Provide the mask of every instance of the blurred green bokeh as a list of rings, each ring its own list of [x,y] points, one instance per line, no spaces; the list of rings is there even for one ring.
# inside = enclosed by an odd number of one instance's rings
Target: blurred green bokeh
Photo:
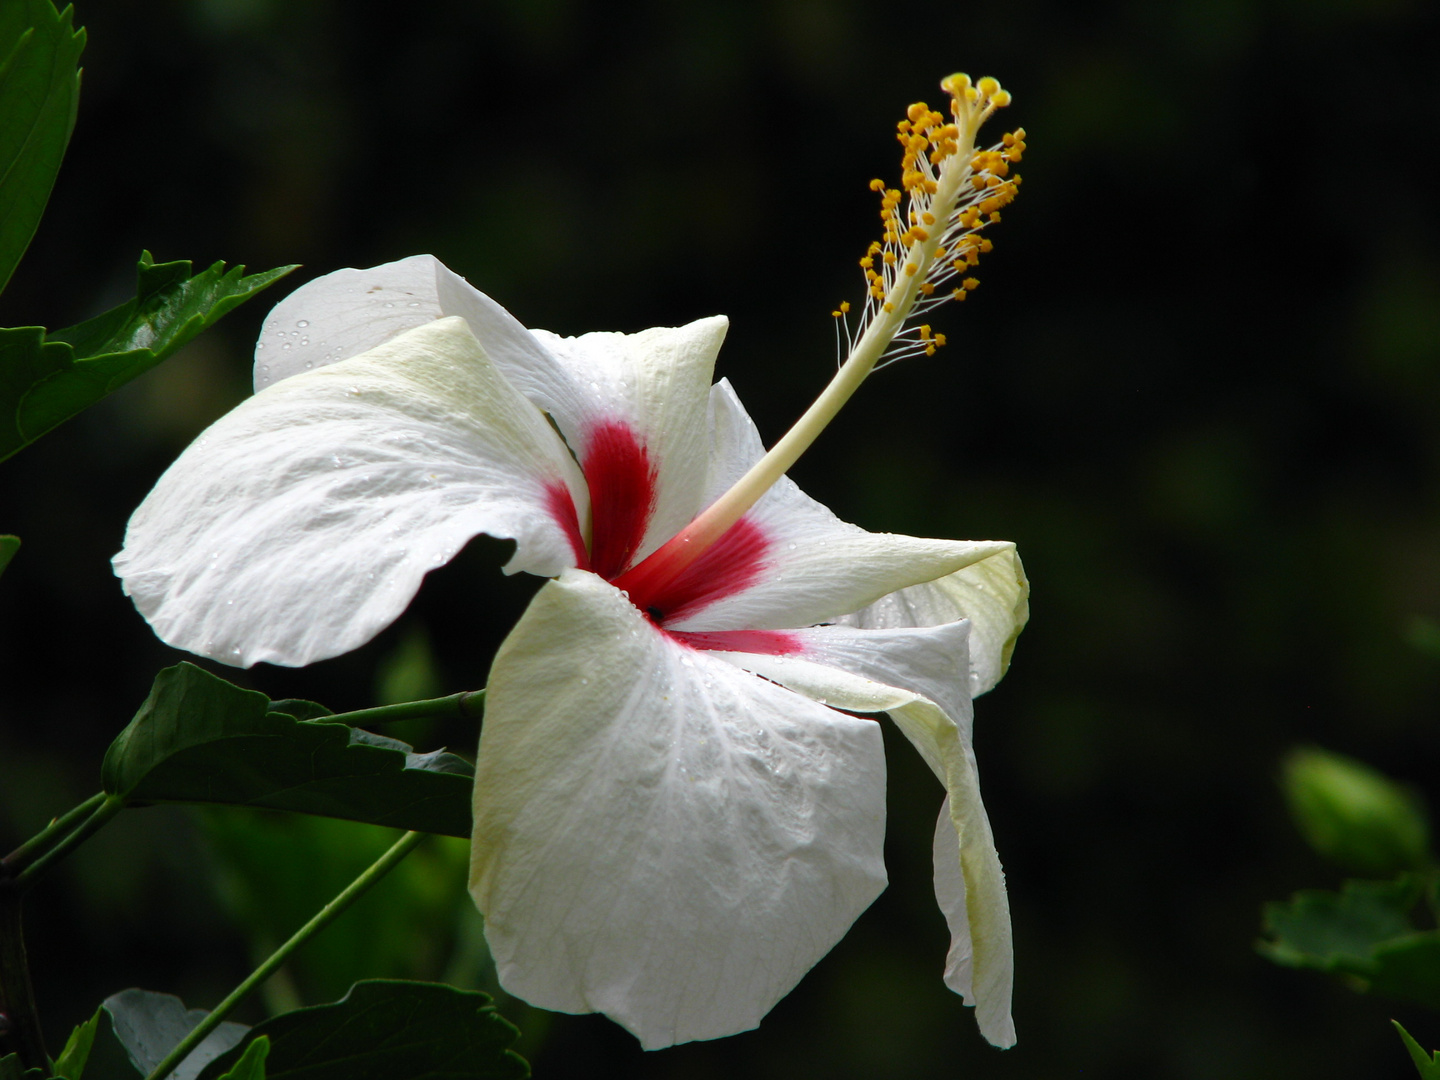
[[[946,936],[929,890],[929,836],[941,793],[902,739],[890,739],[889,891],[755,1034],[648,1055],[604,1019],[557,1017],[532,1051],[539,1077],[1134,1077],[1146,1080],[1414,1077],[1387,1021],[1395,1014],[1422,1045],[1440,1045],[1440,1020],[1271,965],[1253,951],[1261,902],[1339,879],[1294,831],[1273,778],[1289,747],[1314,742],[1368,763],[1430,796],[1440,752],[1440,654],[1423,632],[1440,618],[1440,113],[1440,8],[1417,0],[1193,0],[894,7],[875,0],[442,0],[403,8],[373,0],[107,0],[78,10],[89,35],[80,119],[48,215],[0,305],[0,323],[70,324],[123,297],[136,255],[306,266],[289,280],[431,250],[530,324],[568,333],[672,324],[722,311],[733,323],[719,365],[772,441],[807,404],[831,370],[832,307],[861,293],[856,260],[879,229],[869,178],[896,175],[893,122],[954,69],[997,76],[1016,97],[1003,119],[1030,132],[1022,196],[997,228],[973,298],[933,316],[951,347],[881,372],[793,473],[808,491],[867,529],[1017,540],[1034,586],[1032,618],[1004,684],[977,704],[977,751],[1016,918],[1018,1048],[993,1052],[940,980]],[[188,439],[244,395],[262,299],[163,367],[0,468],[0,528],[26,544],[0,582],[0,838],[17,839],[94,790],[100,755],[174,654],[145,629],[107,569],[130,511]],[[251,945],[207,873],[214,857],[188,816],[153,809],[121,817],[30,906],[38,996],[56,1039],[107,994],[137,984],[210,1005],[245,972]],[[476,687],[535,583],[498,574],[506,546],[481,539],[431,579],[406,617],[362,651],[300,671],[260,668],[237,677],[268,693],[358,709],[427,666],[442,691]],[[473,748],[473,724],[431,730],[424,745]],[[435,943],[456,932],[437,916]]]
[[[1433,860],[1430,850],[1428,816],[1414,794],[1377,771],[1353,759],[1316,748],[1296,748],[1284,760],[1282,782],[1290,813],[1307,841],[1320,854],[1350,872],[1372,878],[1391,877],[1403,871],[1425,869]]]

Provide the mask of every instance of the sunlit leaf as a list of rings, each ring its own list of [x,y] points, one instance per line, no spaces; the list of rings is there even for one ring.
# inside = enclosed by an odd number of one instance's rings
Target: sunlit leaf
[[[218,1080],[266,1080],[266,1062],[270,1046],[269,1037],[261,1035],[247,1044],[240,1058],[230,1070]]]
[[[34,235],[51,192],[74,125],[79,93],[78,59],[85,45],[85,31],[74,29],[72,8],[59,12],[49,0],[5,0],[0,5],[0,292],[4,288]]]
[[[77,1026],[72,1032],[61,1053],[54,1063],[54,1073],[64,1080],[81,1080],[102,1018],[102,1010],[98,1010],[91,1019]]]
[[[1421,1080],[1440,1080],[1440,1051],[1429,1055],[1422,1048],[1398,1021],[1391,1021],[1398,1031],[1418,1070]]]
[[[417,755],[404,743],[337,723],[297,720],[291,715],[275,711],[265,695],[238,687],[184,662],[160,673],[145,704],[108,750],[101,770],[104,790],[133,802],[223,803],[293,811],[468,838],[470,830],[471,766],[460,757],[440,751]]]
[[[250,1040],[267,1035],[272,1043],[266,1064],[268,1080],[380,1080],[509,1080],[530,1075],[527,1063],[509,1049],[519,1032],[495,1012],[487,995],[433,983],[374,980],[357,983],[341,1002],[297,1010],[266,1020],[251,1030]],[[210,1064],[201,1074],[201,1080],[219,1080],[243,1052],[238,1047]]]
[[[148,252],[141,256],[136,298],[84,323],[47,334],[41,327],[24,327],[0,330],[0,461],[162,361],[234,308],[292,270],[292,266],[247,276],[242,266],[228,269],[220,262],[193,276],[188,260],[154,264]]]

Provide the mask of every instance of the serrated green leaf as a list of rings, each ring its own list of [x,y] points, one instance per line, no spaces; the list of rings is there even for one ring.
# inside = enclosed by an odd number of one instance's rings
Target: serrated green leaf
[[[243,265],[228,270],[219,262],[193,277],[189,260],[155,264],[147,251],[140,259],[136,298],[84,323],[48,334],[40,327],[0,328],[0,461],[165,359],[234,308],[294,269],[286,266],[260,274],[245,275]]]
[[[1321,970],[1346,970],[1371,964],[1375,948],[1386,941],[1413,933],[1414,927],[1409,917],[1422,891],[1419,882],[1407,875],[1394,882],[1346,881],[1340,893],[1318,890],[1297,892],[1289,903],[1268,903],[1264,909],[1265,930],[1274,938],[1262,946],[1262,951],[1276,962],[1289,966],[1317,968]]]
[[[266,1080],[267,1072],[266,1065],[270,1044],[268,1036],[261,1035],[248,1043],[238,1061],[220,1080]]]
[[[184,663],[160,672],[145,704],[108,750],[101,769],[104,790],[133,802],[221,803],[292,811],[467,838],[470,831],[471,766],[459,757],[440,751],[417,755],[407,744],[337,723],[297,721],[292,715],[272,711],[272,703],[262,694],[237,687],[193,665]]]
[[[1393,882],[1347,881],[1340,892],[1310,891],[1297,893],[1291,902],[1267,904],[1264,912],[1265,929],[1273,938],[1260,944],[1260,951],[1279,964],[1348,976],[1354,987],[1440,1009],[1440,930],[1415,931],[1410,915],[1424,890],[1421,882],[1408,874]]]
[[[124,1049],[131,1065],[141,1077],[148,1076],[160,1063],[208,1014],[204,1009],[187,1009],[179,997],[137,989],[130,989],[108,997],[101,1007],[109,1021],[108,1034]],[[170,1074],[170,1080],[193,1080],[205,1066],[239,1043],[250,1029],[241,1024],[227,1021],[219,1024]]]
[[[73,8],[59,12],[49,0],[7,0],[0,4],[0,292],[5,287],[33,237],[47,203],[73,129],[78,102],[80,78],[77,64],[85,43],[85,32],[73,28]]]
[[[40,1069],[33,1069],[25,1070],[18,1055],[10,1054],[0,1058],[0,1080],[46,1080],[45,1071]]]
[[[1440,1052],[1436,1052],[1433,1056],[1425,1052],[1421,1047],[1398,1021],[1392,1020],[1392,1023],[1398,1031],[1418,1070],[1421,1080],[1440,1080]]]
[[[273,1080],[351,1080],[516,1080],[530,1075],[527,1063],[510,1049],[519,1031],[495,1012],[487,995],[433,983],[374,980],[356,983],[341,1002],[297,1010],[268,1019],[251,1030],[249,1041],[267,1035],[271,1041],[266,1075]],[[243,1052],[237,1047],[215,1061],[202,1072],[199,1080],[219,1080]]]
[[[2,574],[21,545],[20,539],[12,535],[0,535],[0,574]]]
[[[54,1069],[56,1076],[65,1080],[81,1080],[102,1018],[102,1007],[87,1021],[74,1028],[61,1053],[54,1063]]]

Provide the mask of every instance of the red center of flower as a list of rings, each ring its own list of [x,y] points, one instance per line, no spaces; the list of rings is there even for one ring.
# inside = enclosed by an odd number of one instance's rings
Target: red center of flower
[[[748,589],[764,573],[772,543],[761,528],[747,517],[742,518],[705,552],[681,569],[668,564],[676,560],[652,557],[639,566],[632,566],[656,507],[656,471],[647,448],[628,422],[608,420],[591,427],[580,461],[591,496],[591,542],[587,552],[571,495],[562,483],[554,483],[546,488],[547,511],[567,534],[578,568],[590,570],[626,592],[632,602],[659,627],[692,616],[720,600]],[[773,629],[699,632],[668,632],[678,641],[698,649],[736,650],[777,655],[800,651],[793,636]]]

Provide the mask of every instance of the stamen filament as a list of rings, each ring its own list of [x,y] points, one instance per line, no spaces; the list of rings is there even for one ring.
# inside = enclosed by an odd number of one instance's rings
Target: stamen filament
[[[960,202],[997,179],[989,169],[989,159],[976,154],[975,139],[984,120],[1011,98],[989,77],[972,86],[969,76],[953,75],[940,84],[952,98],[953,124],[934,128],[936,152],[925,164],[914,164],[915,154],[930,142],[920,133],[941,118],[922,104],[910,106],[909,122],[902,121],[902,133],[913,129],[906,158],[906,188],[910,191],[909,230],[896,236],[899,192],[886,192],[881,181],[872,182],[871,188],[882,193],[886,234],[883,277],[870,270],[870,255],[882,250],[875,244],[862,262],[871,285],[863,330],[826,388],[785,435],[742,477],[689,524],[647,558],[614,580],[618,588],[647,593],[689,567],[731,528],[799,459],[896,343],[922,297],[925,310],[949,297],[934,297],[933,277],[952,277],[956,270],[938,263],[958,250],[956,237],[974,232],[978,218],[967,219],[960,211]],[[945,339],[926,328],[906,349],[932,353]],[[890,249],[894,239],[905,244],[903,260]],[[844,303],[834,314],[842,320],[850,305]],[[888,287],[875,288],[888,279]]]

